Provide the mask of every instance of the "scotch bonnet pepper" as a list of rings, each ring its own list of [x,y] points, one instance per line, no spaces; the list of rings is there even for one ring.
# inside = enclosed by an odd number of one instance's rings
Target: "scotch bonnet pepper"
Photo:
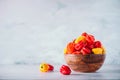
[[[41,63],[40,66],[40,71],[43,72],[53,71],[54,69],[54,67],[50,64],[45,63]]]
[[[105,49],[100,41],[96,40],[95,40],[94,36],[85,32],[81,34],[81,35],[71,42],[68,43],[64,50],[64,54],[80,54],[84,55],[97,54],[105,54]]]

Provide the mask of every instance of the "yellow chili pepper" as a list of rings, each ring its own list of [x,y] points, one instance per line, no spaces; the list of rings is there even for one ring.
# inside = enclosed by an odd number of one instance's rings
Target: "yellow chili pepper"
[[[106,49],[103,47],[102,46],[103,52],[101,53],[105,54],[106,53]]]
[[[85,36],[79,36],[75,41],[75,43],[79,43],[81,40],[85,42],[86,40]]]
[[[64,48],[64,54],[67,54],[67,48]]]
[[[43,72],[47,72],[49,67],[46,63],[41,63],[40,66],[40,71]]]
[[[101,48],[93,48],[92,51],[94,54],[103,54],[103,49]]]

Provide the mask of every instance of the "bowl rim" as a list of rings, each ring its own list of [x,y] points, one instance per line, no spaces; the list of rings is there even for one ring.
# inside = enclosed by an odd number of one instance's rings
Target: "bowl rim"
[[[91,54],[87,55],[79,54],[63,54],[65,55],[74,56],[79,55],[77,56],[81,55],[84,56],[96,55],[96,56],[101,55],[107,55],[105,54]]]

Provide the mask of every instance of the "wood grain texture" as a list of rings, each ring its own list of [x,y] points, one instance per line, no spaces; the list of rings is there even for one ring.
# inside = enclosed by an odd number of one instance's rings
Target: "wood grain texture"
[[[98,68],[99,70],[102,65],[103,65],[105,58],[106,55],[104,54],[96,54],[98,55],[92,54],[88,55],[76,54],[66,54],[64,55],[65,57],[66,62],[71,69],[78,72],[94,72],[98,70]]]

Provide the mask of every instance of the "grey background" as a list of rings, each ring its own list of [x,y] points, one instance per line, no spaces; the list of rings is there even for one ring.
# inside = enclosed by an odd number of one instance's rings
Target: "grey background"
[[[67,43],[71,41],[78,36],[83,32],[87,32],[94,35],[98,41],[99,39],[105,47],[107,51],[107,55],[106,57],[105,64],[120,64],[120,48],[119,44],[120,38],[120,0],[0,0],[0,64],[38,64],[42,62],[46,62],[54,64],[61,64],[65,63],[63,55],[63,49],[66,45]]]

